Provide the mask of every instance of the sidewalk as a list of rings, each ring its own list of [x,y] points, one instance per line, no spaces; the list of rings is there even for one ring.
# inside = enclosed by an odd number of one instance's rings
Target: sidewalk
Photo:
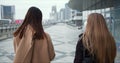
[[[64,24],[59,24],[45,28],[45,31],[51,35],[49,36],[51,36],[55,51],[56,55],[55,59],[50,63],[73,63],[76,45],[78,39],[78,35],[81,33],[80,30],[77,29],[68,25]],[[14,56],[13,45],[13,38],[11,38],[4,40],[0,41],[0,63],[12,63],[13,61]]]
[[[69,25],[60,23],[60,24],[55,25],[57,26],[53,26],[50,28],[46,29],[46,30],[50,35],[52,39],[52,43],[53,42],[56,54],[56,56],[53,62],[52,60],[52,63],[73,63],[74,57],[76,46],[77,41],[78,39],[78,35],[82,32],[75,27],[73,27]]]

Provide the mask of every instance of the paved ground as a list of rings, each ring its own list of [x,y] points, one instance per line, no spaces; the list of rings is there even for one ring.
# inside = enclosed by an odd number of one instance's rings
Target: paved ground
[[[52,41],[53,42],[56,54],[56,55],[55,59],[50,63],[73,63],[76,45],[77,39],[78,41],[78,36],[81,32],[81,30],[79,30],[75,27],[74,27],[64,24],[61,23],[47,28],[45,28],[45,31],[49,33],[51,35]],[[0,63],[12,63],[14,57],[13,44],[13,38],[11,38],[4,40],[0,41]],[[119,60],[120,56],[120,51],[118,55],[117,56],[117,60],[116,58],[117,62],[115,63],[120,63],[120,58]]]
[[[76,43],[78,39],[78,34],[82,33],[81,32],[81,31],[74,27],[64,24],[60,23],[60,24],[55,25],[45,29],[45,31],[49,33],[51,36],[54,46],[56,54],[56,56],[54,60],[53,59],[52,63],[73,63],[75,49]],[[13,38],[11,38],[1,41],[0,42],[0,63],[12,63],[14,57],[13,44]]]

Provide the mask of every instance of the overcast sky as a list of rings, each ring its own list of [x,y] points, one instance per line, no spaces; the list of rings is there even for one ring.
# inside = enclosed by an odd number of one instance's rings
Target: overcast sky
[[[64,8],[66,2],[67,4],[69,0],[0,0],[0,5],[15,5],[15,10],[16,10],[15,14],[16,12],[15,18],[18,19],[24,19],[24,17],[29,7],[34,6],[38,7],[40,10],[41,8],[41,10],[43,14],[43,19],[48,19],[49,18],[49,14],[51,11],[51,7],[55,5],[56,5],[57,9],[58,12],[60,10],[58,9]]]

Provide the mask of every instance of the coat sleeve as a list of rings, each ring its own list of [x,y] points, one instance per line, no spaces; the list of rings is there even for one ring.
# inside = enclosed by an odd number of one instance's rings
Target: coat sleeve
[[[75,54],[74,63],[82,63],[83,59],[83,47],[82,40],[79,40],[77,44]]]
[[[14,51],[16,54],[17,45],[15,37],[14,36],[13,41]]]
[[[14,37],[13,40],[14,52],[16,53],[19,43],[20,39],[17,38],[19,37]]]
[[[55,56],[55,53],[53,44],[50,36],[48,34],[48,40],[49,40],[48,44],[49,42],[48,47],[49,48],[48,51],[50,60],[53,60]]]

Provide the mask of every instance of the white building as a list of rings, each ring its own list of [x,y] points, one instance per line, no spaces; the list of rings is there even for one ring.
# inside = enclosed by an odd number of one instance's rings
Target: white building
[[[63,7],[62,9],[60,9],[58,17],[60,18],[57,20],[60,20],[60,22],[64,22],[65,18],[65,12]]]
[[[82,18],[82,12],[76,11],[77,10],[72,10],[72,20],[73,24],[75,24],[77,26],[82,26],[82,20],[83,16]]]
[[[67,4],[65,4],[65,21],[67,22],[71,20],[72,16],[72,9],[69,8]]]
[[[72,16],[72,9],[71,9],[66,5],[68,4],[65,4],[65,8],[60,9],[60,11],[58,13],[58,20],[60,20],[62,22],[67,22],[71,20]]]
[[[58,15],[57,11],[56,6],[52,6],[52,9],[50,15],[50,19],[48,19],[52,22],[50,23],[54,23],[58,22],[58,18],[57,15],[58,17],[57,13]]]

